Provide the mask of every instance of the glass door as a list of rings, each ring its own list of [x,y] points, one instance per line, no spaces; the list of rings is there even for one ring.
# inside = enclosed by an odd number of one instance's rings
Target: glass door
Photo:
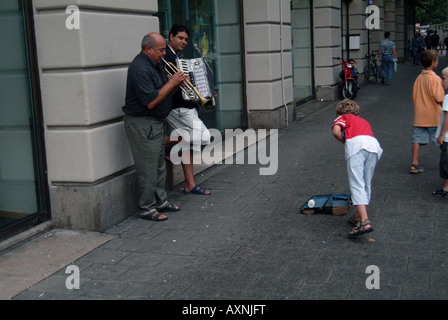
[[[34,224],[41,220],[44,209],[43,202],[43,190],[40,177],[41,162],[38,151],[39,140],[36,126],[35,99],[33,92],[33,77],[31,71],[30,48],[27,27],[31,15],[26,16],[25,0],[1,0],[0,5],[0,141],[0,239],[13,228],[23,227],[22,222]]]
[[[312,27],[311,0],[293,0],[291,4],[293,51],[294,84],[293,89],[294,99],[296,103],[308,100],[314,96],[313,61]]]

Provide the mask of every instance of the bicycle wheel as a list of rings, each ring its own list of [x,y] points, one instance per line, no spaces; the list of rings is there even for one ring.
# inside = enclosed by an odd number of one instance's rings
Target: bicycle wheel
[[[378,68],[376,64],[373,64],[372,67],[373,72],[375,80],[375,83],[378,83],[380,78],[380,74],[378,70]]]
[[[372,64],[368,64],[364,69],[364,74],[366,79],[370,84],[374,84],[378,83],[378,71],[376,66]]]

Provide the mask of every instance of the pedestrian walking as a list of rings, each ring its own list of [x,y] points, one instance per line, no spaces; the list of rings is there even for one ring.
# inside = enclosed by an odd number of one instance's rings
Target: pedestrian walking
[[[437,31],[434,31],[434,33],[431,37],[431,49],[436,50],[438,49],[439,42],[440,38],[438,34],[437,35]]]
[[[383,151],[378,141],[374,136],[370,125],[367,121],[359,116],[360,108],[358,104],[352,100],[346,99],[338,104],[336,113],[338,117],[334,122],[332,129],[333,135],[337,140],[345,144],[345,155],[349,184],[353,203],[356,207],[355,215],[348,220],[354,227],[348,235],[352,237],[357,236],[373,231],[373,228],[367,214],[367,207],[370,202],[372,189],[371,184],[373,178],[376,165],[382,155]]]
[[[420,60],[420,53],[424,50],[424,46],[425,46],[423,38],[422,38],[420,33],[416,33],[414,38],[412,39],[411,48],[411,49],[413,53],[413,64],[416,65],[420,65],[419,58]]]
[[[394,69],[394,59],[397,60],[397,54],[395,48],[395,44],[390,38],[390,32],[385,32],[384,37],[386,38],[380,42],[378,51],[379,61],[380,65],[381,63],[381,68],[382,84],[386,83],[388,86],[390,83],[392,78],[392,74]]]
[[[448,62],[448,34],[445,38],[441,47],[440,53],[443,54],[443,50],[445,49],[445,57],[447,64]]]

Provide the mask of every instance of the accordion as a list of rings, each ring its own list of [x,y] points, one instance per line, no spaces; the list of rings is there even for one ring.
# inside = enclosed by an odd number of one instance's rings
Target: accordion
[[[202,58],[188,59],[184,59],[178,58],[177,63],[178,69],[185,74],[189,76],[191,83],[197,90],[203,98],[211,100],[214,106],[214,85],[213,74],[210,68]],[[193,101],[200,102],[199,98],[191,92],[183,91],[182,96],[185,101]]]

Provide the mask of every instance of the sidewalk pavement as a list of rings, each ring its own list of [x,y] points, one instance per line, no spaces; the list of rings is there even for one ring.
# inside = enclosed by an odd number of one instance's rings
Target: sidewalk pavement
[[[259,165],[218,165],[201,174],[197,180],[212,191],[212,196],[184,195],[178,189],[170,193],[170,200],[182,207],[181,211],[169,214],[168,221],[155,223],[133,216],[102,234],[98,246],[58,265],[59,269],[6,298],[21,300],[143,299],[148,300],[312,300],[316,299],[335,300],[442,300],[448,298],[448,199],[435,198],[431,193],[442,185],[438,172],[439,149],[430,145],[421,148],[421,162],[426,169],[423,174],[409,175],[411,159],[411,132],[413,119],[412,84],[422,69],[409,61],[399,66],[398,72],[394,73],[391,85],[363,85],[356,99],[361,107],[361,115],[369,121],[385,152],[377,167],[373,184],[373,198],[367,210],[375,232],[352,239],[346,237],[351,228],[346,219],[355,212],[352,206],[345,217],[322,214],[305,215],[300,212],[301,206],[313,195],[349,191],[344,156],[344,146],[333,138],[331,131],[337,101],[312,103],[302,107],[301,112],[307,115],[280,132],[278,173],[271,176],[259,176]],[[0,257],[0,286],[14,277],[14,261],[20,261],[25,245],[29,252],[43,239],[39,238]],[[66,281],[72,273],[65,273],[67,264],[80,268],[80,289],[67,290]],[[45,268],[36,257],[35,270]],[[368,284],[380,285],[378,289],[368,289]],[[373,273],[368,266],[377,266]],[[438,73],[444,65],[443,56]],[[87,236],[79,232],[80,239]]]

